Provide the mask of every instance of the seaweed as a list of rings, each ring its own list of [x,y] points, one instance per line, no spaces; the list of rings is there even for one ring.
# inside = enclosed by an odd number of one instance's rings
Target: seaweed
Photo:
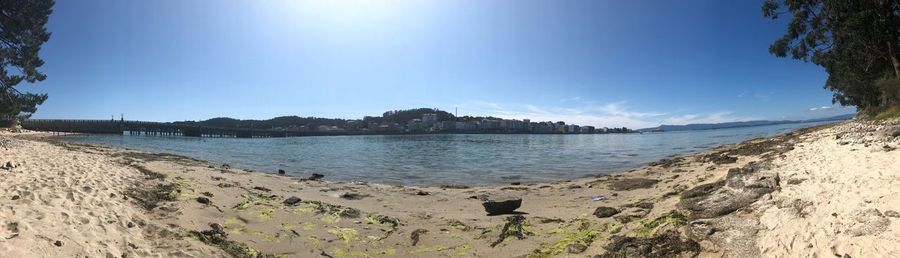
[[[503,226],[500,234],[497,240],[493,242],[490,246],[493,247],[497,246],[508,238],[516,238],[520,240],[525,239],[527,235],[531,235],[535,234],[527,230],[528,225],[524,216],[520,215],[515,215],[513,216],[507,217],[507,222]]]
[[[208,225],[212,228],[210,230],[196,231],[189,231],[189,233],[200,241],[206,244],[218,247],[233,257],[243,257],[254,258],[271,256],[263,254],[257,250],[250,247],[244,243],[233,241],[227,239],[227,234],[218,223],[212,223]]]

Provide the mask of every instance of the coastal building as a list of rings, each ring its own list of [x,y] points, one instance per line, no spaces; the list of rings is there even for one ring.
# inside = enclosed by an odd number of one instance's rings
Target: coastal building
[[[450,121],[441,121],[436,123],[434,127],[436,131],[452,131],[456,130],[456,122]]]
[[[430,126],[434,125],[437,121],[437,114],[423,114],[422,117],[421,122],[426,126]]]

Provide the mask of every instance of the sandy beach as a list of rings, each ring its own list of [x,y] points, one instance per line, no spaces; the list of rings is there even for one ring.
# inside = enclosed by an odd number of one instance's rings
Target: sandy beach
[[[281,176],[272,171],[254,172],[185,157],[55,141],[38,134],[4,134],[0,136],[1,188],[0,199],[0,253],[13,257],[261,257],[265,256],[298,257],[709,257],[900,257],[900,188],[894,187],[900,178],[900,143],[900,120],[881,122],[852,121],[800,130],[783,135],[719,147],[696,154],[657,161],[635,170],[570,181],[475,187],[453,185],[438,187],[409,187]],[[516,213],[488,216],[482,204],[486,199],[521,198],[522,204]]]

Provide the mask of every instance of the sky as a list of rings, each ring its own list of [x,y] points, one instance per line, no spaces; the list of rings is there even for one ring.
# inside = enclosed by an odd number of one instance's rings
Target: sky
[[[787,21],[763,18],[759,1],[688,0],[684,1],[531,0],[387,1],[338,0],[306,1],[168,0],[150,1],[81,0],[57,2],[47,28],[53,34],[40,53],[46,63],[41,69],[49,78],[21,89],[50,95],[32,118],[107,119],[123,115],[126,120],[167,121],[200,120],[216,117],[260,119],[289,115],[346,118],[380,115],[383,111],[423,107],[436,108],[465,115],[484,115],[538,121],[559,121],[594,126],[642,128],[665,124],[710,123],[766,119],[805,119],[852,113],[856,109],[831,105],[831,93],[822,87],[827,75],[820,66],[789,59],[777,58],[766,52],[770,43],[784,33]]]

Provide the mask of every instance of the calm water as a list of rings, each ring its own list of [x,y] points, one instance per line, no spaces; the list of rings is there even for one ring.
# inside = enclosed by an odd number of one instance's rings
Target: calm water
[[[248,139],[203,138],[113,135],[88,135],[64,136],[60,139],[156,152],[173,153],[218,163],[227,163],[234,167],[269,172],[284,169],[289,175],[306,176],[313,172],[325,175],[328,180],[377,182],[381,183],[423,185],[455,184],[484,185],[513,182],[552,181],[585,177],[630,169],[672,155],[696,152],[723,144],[734,143],[757,137],[774,135],[813,125],[806,123],[713,130],[636,134],[564,135],[404,135],[382,136],[342,136]]]

